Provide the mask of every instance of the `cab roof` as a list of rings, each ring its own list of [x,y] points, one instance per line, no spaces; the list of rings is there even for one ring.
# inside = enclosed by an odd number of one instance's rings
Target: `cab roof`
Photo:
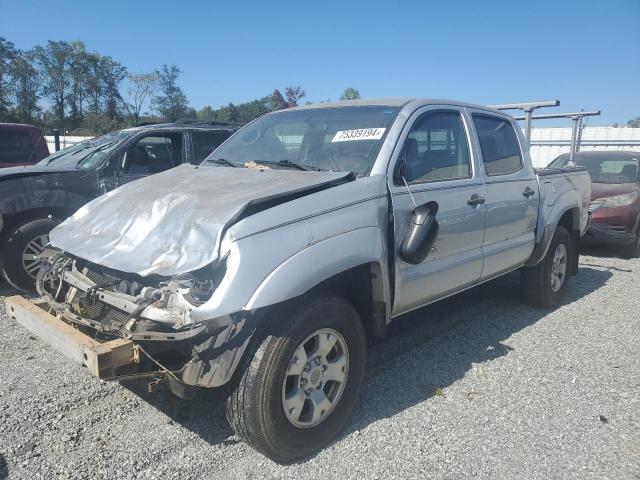
[[[191,123],[178,121],[178,122],[139,125],[137,126],[124,129],[124,131],[129,131],[133,132],[151,130],[205,130],[214,131],[218,130],[231,131],[236,131],[241,125],[222,123],[224,122],[217,123],[195,122]]]
[[[476,104],[454,100],[413,97],[389,97],[391,98],[369,99],[362,99],[311,104],[293,108],[289,110],[300,110],[324,108],[332,108],[352,106],[384,106],[402,108],[410,104],[415,104],[416,107],[426,105],[450,105],[480,109],[494,112],[503,115],[507,114],[503,111],[499,111],[484,105]]]

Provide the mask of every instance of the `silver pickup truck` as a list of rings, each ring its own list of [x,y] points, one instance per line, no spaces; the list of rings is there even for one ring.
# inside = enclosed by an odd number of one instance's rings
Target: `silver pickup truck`
[[[162,380],[177,396],[191,397],[199,387],[225,387],[227,416],[234,430],[253,447],[278,462],[291,462],[329,443],[345,424],[355,404],[365,371],[366,335],[384,337],[394,317],[518,269],[521,273],[525,301],[544,308],[560,304],[569,277],[578,271],[578,242],[587,227],[591,179],[582,167],[534,171],[521,130],[511,116],[483,106],[442,100],[393,99],[320,104],[266,114],[237,132],[198,166],[185,165],[126,185],[92,201],[52,231],[36,286],[42,298],[32,303],[19,296],[7,300],[10,315],[100,378],[117,380],[148,377],[152,389]]]

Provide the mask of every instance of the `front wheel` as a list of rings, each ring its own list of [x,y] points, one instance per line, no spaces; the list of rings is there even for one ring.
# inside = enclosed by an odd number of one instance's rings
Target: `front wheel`
[[[568,231],[563,226],[558,226],[546,256],[539,264],[522,270],[522,280],[523,294],[527,302],[535,306],[550,308],[558,306],[561,302],[565,291],[570,270],[571,258],[578,253],[574,251],[574,245]]]
[[[57,224],[54,220],[47,218],[42,218],[28,221],[12,229],[3,240],[0,247],[0,266],[2,274],[10,285],[24,291],[33,291],[35,287],[35,280],[42,262],[37,257],[44,249],[49,240],[48,234]]]
[[[640,256],[640,227],[637,233],[634,240],[632,244],[621,246],[621,254],[624,258],[629,259],[636,258]]]
[[[300,303],[280,313],[264,319],[268,330],[226,402],[227,417],[234,431],[250,445],[273,460],[282,463],[290,463],[321,448],[335,438],[346,422],[356,402],[364,374],[366,359],[366,344],[362,324],[354,308],[344,299],[331,295],[322,295]]]

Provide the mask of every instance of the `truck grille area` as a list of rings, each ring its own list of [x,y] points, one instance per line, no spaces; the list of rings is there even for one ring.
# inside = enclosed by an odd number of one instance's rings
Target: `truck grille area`
[[[119,335],[122,330],[133,329],[134,333],[151,330],[156,334],[174,332],[191,323],[189,316],[191,310],[209,299],[224,276],[225,264],[219,264],[217,268],[205,267],[198,271],[177,277],[150,276],[146,277],[107,268],[64,253],[53,255],[36,283],[38,292],[47,298],[52,307],[69,322],[83,325],[101,332]]]
[[[131,318],[132,311],[127,311],[114,306],[100,299],[101,292],[111,292],[128,295],[130,299],[138,294],[145,286],[157,287],[162,279],[158,277],[144,279],[136,275],[114,271],[86,261],[65,255],[54,262],[59,268],[52,265],[47,277],[42,279],[41,288],[45,294],[60,305],[65,304],[71,321],[85,324],[90,323],[92,327],[104,332],[113,332],[122,329]],[[74,287],[62,279],[64,272],[68,272],[72,269],[83,275],[93,286],[87,290]]]
[[[95,270],[89,269],[85,272],[86,276],[95,283],[99,285],[105,285],[109,283],[110,279],[104,275]]]
[[[129,319],[128,314],[97,299],[92,298],[84,294],[79,294],[79,298],[77,303],[72,303],[72,311],[78,315],[90,320],[100,323],[106,331],[113,330],[118,330],[124,326]]]

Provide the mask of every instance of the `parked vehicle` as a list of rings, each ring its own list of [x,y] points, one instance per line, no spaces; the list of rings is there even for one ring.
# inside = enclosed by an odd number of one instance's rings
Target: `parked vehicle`
[[[9,167],[29,165],[33,165],[49,155],[48,147],[45,139],[40,129],[32,125],[9,123],[0,123],[0,169]]]
[[[628,258],[634,258],[640,256],[640,183],[639,170],[640,152],[622,151],[587,151],[576,153],[574,159],[575,164],[586,167],[592,179],[592,201],[590,207],[592,219],[586,234],[581,241],[585,244],[608,244],[618,246],[622,255]],[[569,154],[562,154],[552,162],[551,167],[565,167],[569,160]]]
[[[198,164],[236,130],[234,126],[222,125],[178,124],[162,124],[133,128],[114,132],[85,141],[49,156],[35,166],[0,169],[0,273],[12,286],[24,290],[33,290],[35,278],[41,263],[37,256],[48,242],[48,232],[90,200],[121,185],[174,167],[184,163]]]
[[[99,377],[113,379],[152,376],[165,381],[175,394],[189,398],[200,387],[227,386],[227,417],[234,430],[253,447],[278,462],[291,462],[320,448],[337,436],[355,405],[365,371],[367,334],[384,337],[392,318],[520,268],[525,299],[538,306],[553,307],[560,303],[569,277],[578,271],[577,243],[587,227],[591,185],[585,168],[534,170],[521,132],[512,116],[482,106],[446,101],[395,99],[314,105],[267,114],[240,130],[197,167],[184,166],[118,189],[89,203],[51,232],[51,246],[43,255],[48,262],[36,284],[44,300],[39,309],[17,296],[7,301],[11,316]]]

